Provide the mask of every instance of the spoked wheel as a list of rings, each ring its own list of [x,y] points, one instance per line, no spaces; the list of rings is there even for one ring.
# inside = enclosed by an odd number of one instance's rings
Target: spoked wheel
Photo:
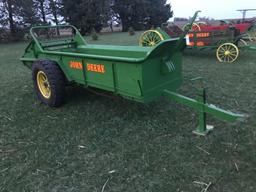
[[[164,40],[164,38],[162,34],[155,30],[147,30],[149,31],[145,31],[140,37],[140,38],[139,42],[140,46],[154,46],[158,44],[159,43]]]
[[[190,31],[201,31],[201,28],[199,24],[195,23],[193,23],[191,27]],[[190,24],[189,23],[183,26],[183,31],[185,31],[185,30]]]
[[[238,48],[235,44],[231,43],[225,43],[221,45],[217,48],[216,55],[219,61],[222,62],[226,62],[231,63],[233,62],[238,58],[239,52]]]

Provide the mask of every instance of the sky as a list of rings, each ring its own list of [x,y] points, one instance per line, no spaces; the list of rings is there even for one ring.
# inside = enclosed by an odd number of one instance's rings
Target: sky
[[[238,18],[242,18],[242,13],[241,13],[235,10],[242,9],[256,9],[256,0],[167,0],[168,4],[170,2],[172,6],[172,10],[174,11],[174,17],[186,17],[193,16],[193,15],[196,10],[200,10],[202,11],[199,16],[202,17],[208,17],[216,19],[225,19]],[[250,18],[251,17],[256,17],[256,11],[249,11],[251,12],[247,12],[246,17]]]

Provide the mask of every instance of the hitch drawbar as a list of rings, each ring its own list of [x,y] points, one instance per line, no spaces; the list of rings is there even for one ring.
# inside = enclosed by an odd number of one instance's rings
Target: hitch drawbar
[[[240,114],[238,114],[228,111],[222,109],[217,107],[214,105],[206,103],[206,92],[204,88],[203,91],[198,100],[193,99],[174,92],[168,90],[164,90],[164,94],[163,95],[174,101],[183,105],[191,107],[195,109],[199,112],[199,124],[197,128],[193,133],[204,136],[208,134],[213,128],[212,126],[208,126],[206,123],[206,114],[209,114],[221,120],[232,122],[237,121],[241,121],[247,116]]]

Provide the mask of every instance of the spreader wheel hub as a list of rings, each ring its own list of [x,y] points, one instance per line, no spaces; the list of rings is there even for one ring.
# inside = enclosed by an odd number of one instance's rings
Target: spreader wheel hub
[[[41,91],[42,96],[46,98],[47,99],[49,99],[51,96],[51,89],[48,79],[46,75],[43,71],[38,71],[37,76],[37,83],[40,93]]]

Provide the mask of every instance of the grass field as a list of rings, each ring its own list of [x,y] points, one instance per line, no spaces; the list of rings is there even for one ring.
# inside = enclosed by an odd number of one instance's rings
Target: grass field
[[[206,52],[186,51],[184,57],[184,84],[178,92],[191,97],[195,97],[195,90],[189,79],[199,76],[204,77],[208,90],[208,101],[226,109],[250,115],[245,121],[232,124],[218,121],[209,117],[208,121],[215,126],[214,131],[206,137],[201,137],[191,134],[197,123],[197,113],[191,109],[174,103],[166,99],[162,99],[146,105],[136,103],[120,98],[109,98],[96,95],[86,90],[76,87],[67,87],[67,102],[62,108],[52,109],[40,103],[37,99],[33,88],[30,71],[22,65],[19,59],[26,45],[25,43],[0,45],[0,191],[7,192],[11,191],[24,192],[117,192],[125,191],[130,192],[199,192],[207,186],[202,183],[209,184],[208,192],[256,192],[256,186],[256,57],[254,52],[243,51],[237,62],[233,64],[221,64],[216,61],[213,51]],[[99,41],[93,43],[133,45],[137,43],[138,33],[134,36],[129,36],[125,33],[116,33],[101,36]]]

